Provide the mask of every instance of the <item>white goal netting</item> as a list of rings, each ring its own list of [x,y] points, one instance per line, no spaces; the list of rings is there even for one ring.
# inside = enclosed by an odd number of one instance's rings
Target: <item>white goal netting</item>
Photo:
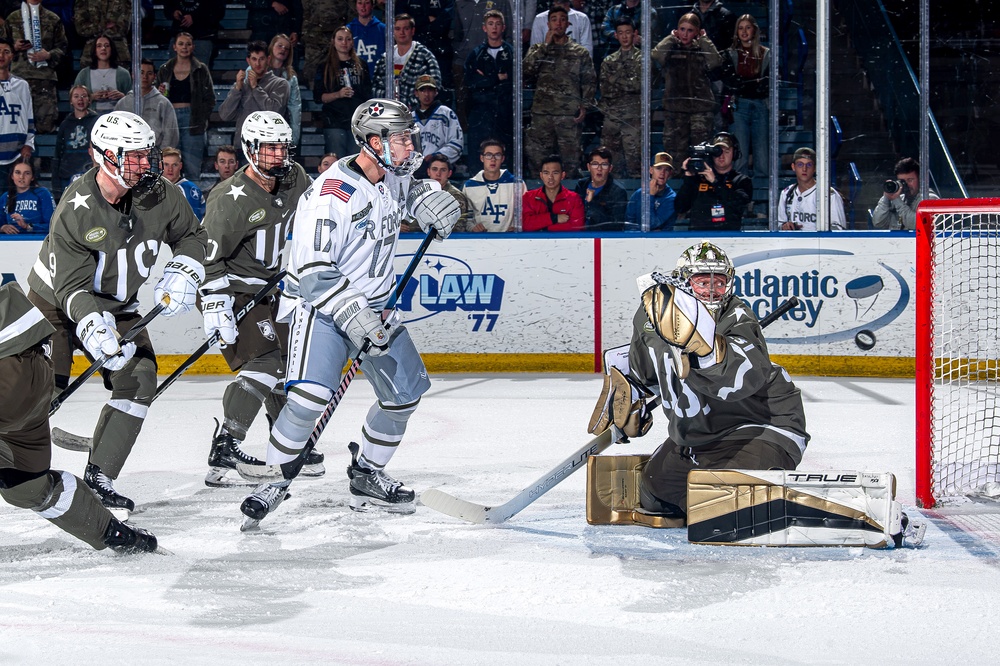
[[[1000,497],[1000,339],[1000,213],[965,211],[930,214],[933,225],[932,259],[930,263],[934,373],[931,403],[930,484],[935,503],[947,503],[959,497]],[[918,270],[927,270],[928,266],[918,264]]]

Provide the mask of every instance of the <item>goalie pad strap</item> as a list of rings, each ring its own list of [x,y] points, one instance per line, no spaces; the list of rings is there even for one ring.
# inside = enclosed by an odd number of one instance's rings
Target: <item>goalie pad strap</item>
[[[825,546],[864,546],[883,549],[893,543],[893,537],[901,532],[902,509],[895,500],[895,479],[893,474],[849,471],[809,472],[774,470],[692,470],[688,477],[688,539],[696,543],[735,545]]]

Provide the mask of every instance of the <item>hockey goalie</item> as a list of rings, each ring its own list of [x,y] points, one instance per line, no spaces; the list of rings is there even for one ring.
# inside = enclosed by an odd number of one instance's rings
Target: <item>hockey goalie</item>
[[[690,540],[703,543],[787,545],[901,545],[905,519],[895,498],[892,474],[833,473],[813,474],[795,472],[810,441],[800,392],[784,369],[771,361],[761,325],[746,304],[733,296],[735,268],[724,251],[705,240],[685,250],[671,275],[655,273],[637,278],[642,303],[634,316],[631,344],[605,351],[606,378],[588,430],[596,434],[611,426],[619,442],[646,434],[653,423],[649,402],[658,396],[668,423],[668,438],[649,456],[593,456],[588,463],[588,522],[599,524],[642,524],[654,527],[687,527]]]

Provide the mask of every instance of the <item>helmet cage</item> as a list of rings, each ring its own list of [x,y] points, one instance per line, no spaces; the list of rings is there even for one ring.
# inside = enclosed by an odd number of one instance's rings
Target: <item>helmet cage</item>
[[[686,282],[690,291],[701,301],[714,316],[728,303],[734,292],[735,280],[735,268],[725,252],[710,242],[704,241],[687,249],[678,260],[674,275]],[[711,290],[708,294],[696,292],[691,282],[692,277],[705,275],[723,277],[725,288],[721,293]]]

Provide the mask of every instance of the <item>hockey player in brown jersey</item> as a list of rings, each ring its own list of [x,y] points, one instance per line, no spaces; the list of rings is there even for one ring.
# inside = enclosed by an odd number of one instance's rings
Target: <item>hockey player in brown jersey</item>
[[[255,111],[246,118],[241,129],[241,142],[248,164],[216,188],[208,204],[204,225],[209,237],[209,254],[206,264],[206,279],[201,290],[201,306],[206,334],[220,333],[223,355],[232,370],[239,373],[223,394],[223,422],[216,430],[208,460],[210,468],[205,480],[208,486],[235,485],[235,480],[226,476],[239,463],[264,464],[239,448],[263,402],[269,421],[274,422],[285,403],[283,382],[287,349],[287,325],[276,322],[272,301],[259,302],[237,325],[234,316],[270,278],[282,269],[282,254],[299,198],[311,182],[303,167],[289,158],[292,129],[279,113],[268,111]],[[314,451],[302,471],[307,477],[323,474],[322,454]]]
[[[38,309],[32,306],[17,283],[0,285],[0,401],[5,406],[0,418],[0,496],[13,506],[32,510],[62,529],[99,550],[108,547],[124,552],[155,551],[157,546],[156,538],[148,532],[117,520],[79,478],[69,472],[51,469],[51,445],[48,414],[53,378],[51,361],[45,352],[45,344],[54,330]]]
[[[706,240],[685,250],[670,277],[656,273],[638,278],[642,302],[634,317],[631,344],[604,353],[610,376],[591,422],[591,432],[601,432],[611,420],[629,436],[641,436],[649,430],[653,416],[646,411],[645,397],[659,394],[668,422],[669,438],[653,453],[642,472],[639,493],[642,510],[663,516],[683,518],[687,511],[687,475],[693,469],[796,469],[809,441],[801,395],[784,369],[771,361],[760,324],[749,308],[733,294],[735,270],[726,253]]]
[[[160,178],[154,132],[138,115],[120,111],[102,115],[91,132],[91,142],[97,166],[67,187],[51,221],[51,227],[28,279],[30,299],[54,327],[53,352],[57,388],[67,385],[74,347],[84,349],[91,358],[110,355],[102,370],[106,387],[113,391],[97,422],[85,480],[107,506],[132,511],[134,501],[117,493],[113,486],[139,434],[156,386],[156,357],[146,331],[120,348],[117,334],[126,331],[141,318],[137,291],[150,275],[160,251],[168,246],[173,254],[154,290],[155,301],[167,303],[162,316],[173,316],[194,309],[197,290],[203,280],[207,237],[181,191]]]

